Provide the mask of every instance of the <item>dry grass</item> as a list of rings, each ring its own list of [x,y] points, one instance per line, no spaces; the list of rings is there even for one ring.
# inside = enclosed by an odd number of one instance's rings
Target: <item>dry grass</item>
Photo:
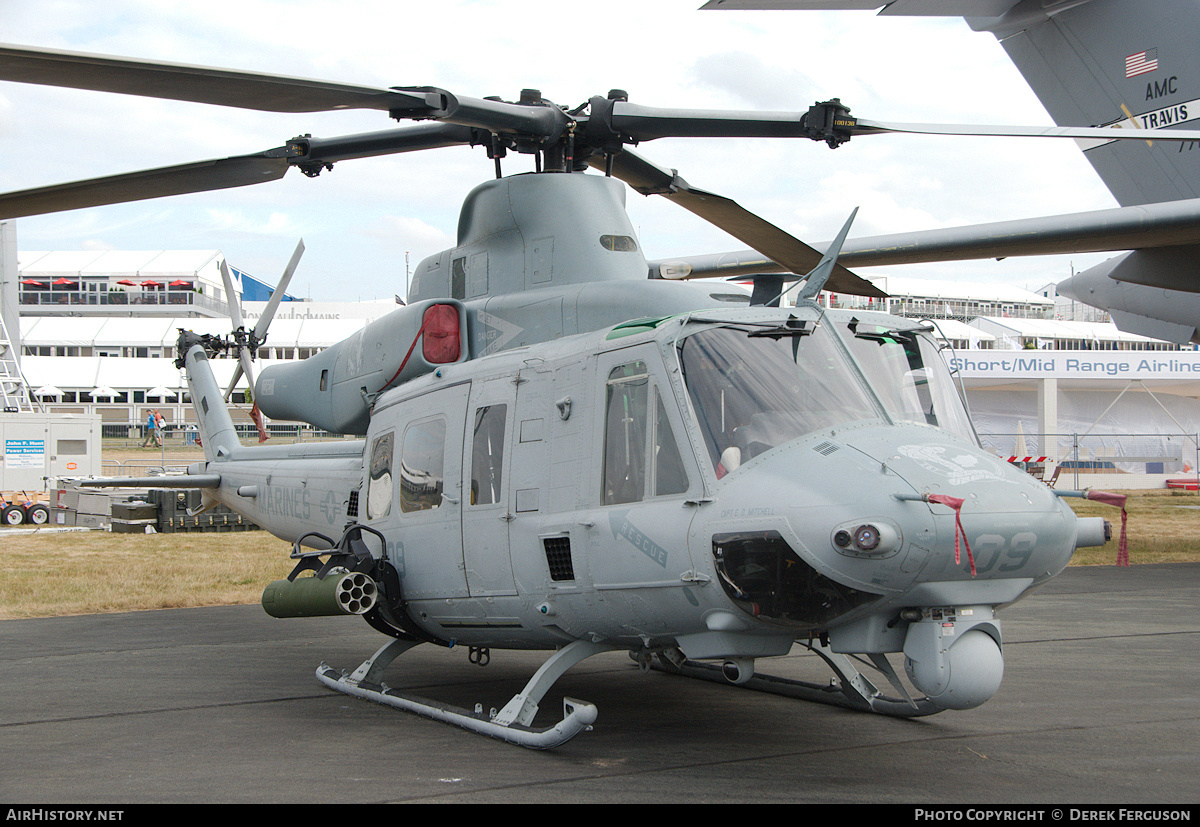
[[[1131,565],[1174,562],[1200,562],[1200,494],[1178,490],[1156,489],[1152,490],[1120,492],[1128,496],[1126,507],[1129,556]],[[1066,499],[1079,517],[1101,517],[1113,523],[1114,538],[1104,547],[1079,549],[1073,558],[1072,565],[1110,565],[1116,563],[1121,517],[1120,510],[1112,506],[1076,498]]]
[[[123,534],[95,531],[57,532],[14,530],[6,532],[0,561],[0,619],[40,617],[201,606],[257,603],[266,584],[287,575],[294,564],[289,559],[290,545],[261,530],[226,533]]]
[[[265,586],[291,572],[290,545],[262,530],[221,533],[119,534],[96,531],[37,531],[22,529],[5,532],[0,557],[0,619],[40,617],[218,605],[257,603]],[[129,475],[144,475],[151,466],[187,464],[203,460],[202,448],[170,445],[165,450],[137,448],[134,440],[104,440],[105,474],[115,473],[114,463],[121,463]]]

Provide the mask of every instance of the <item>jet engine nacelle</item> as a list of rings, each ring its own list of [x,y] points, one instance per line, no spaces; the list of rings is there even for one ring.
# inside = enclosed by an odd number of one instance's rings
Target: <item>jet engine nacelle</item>
[[[333,433],[364,435],[368,428],[371,407],[380,393],[441,366],[468,358],[466,311],[459,301],[437,298],[398,309],[373,322],[354,335],[308,359],[296,363],[270,366],[261,371],[255,387],[255,400],[261,412],[274,419],[303,421]]]

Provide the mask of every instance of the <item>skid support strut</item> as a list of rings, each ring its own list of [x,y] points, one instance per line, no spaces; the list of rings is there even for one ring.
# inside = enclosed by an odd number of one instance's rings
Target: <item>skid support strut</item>
[[[742,684],[743,688],[804,700],[895,717],[921,717],[934,714],[942,710],[923,697],[914,699],[901,682],[894,669],[883,655],[869,655],[871,662],[888,680],[901,697],[886,697],[855,666],[852,659],[846,655],[834,652],[819,641],[796,641],[820,657],[838,678],[835,684],[820,684],[756,673]],[[728,684],[720,665],[689,660],[677,663],[659,661],[653,666],[666,672]]]
[[[612,646],[584,641],[576,641],[558,650],[540,667],[521,692],[514,696],[500,711],[489,716],[478,705],[474,713],[459,708],[395,690],[378,680],[382,672],[396,658],[420,642],[398,639],[386,644],[352,673],[338,672],[322,662],[316,673],[318,680],[331,689],[393,707],[532,749],[549,749],[559,746],[584,730],[590,730],[597,716],[595,705],[571,698],[563,698],[564,718],[556,725],[543,729],[532,729],[530,725],[546,692],[570,667],[595,654],[613,650]]]

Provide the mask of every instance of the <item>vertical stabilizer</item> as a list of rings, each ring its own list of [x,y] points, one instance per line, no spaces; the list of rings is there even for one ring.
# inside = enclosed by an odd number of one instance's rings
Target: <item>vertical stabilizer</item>
[[[1090,0],[1082,3],[1018,3],[1002,18],[968,20],[973,28],[992,31],[1057,125],[1168,128],[1200,120],[1200,52],[1194,45],[1200,26],[1200,4],[1193,0]],[[1085,155],[1121,206],[1200,197],[1200,146],[1194,143],[1106,142],[1080,142]]]

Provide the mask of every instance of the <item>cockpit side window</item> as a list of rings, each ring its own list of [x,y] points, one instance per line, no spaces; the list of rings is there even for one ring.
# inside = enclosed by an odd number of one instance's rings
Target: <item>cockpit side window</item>
[[[475,412],[472,447],[470,505],[487,505],[499,502],[501,496],[506,411],[507,405],[499,404],[479,408]]]
[[[683,461],[661,397],[657,389],[654,394],[656,411],[653,449],[654,493],[657,497],[686,493],[689,484]]]
[[[683,460],[659,390],[652,381],[645,362],[637,361],[618,366],[610,372],[606,387],[605,441],[602,502],[606,505],[641,501],[645,498],[681,494],[687,491],[689,483]]]
[[[872,332],[857,324],[847,339],[848,346],[875,393],[879,396],[889,414],[898,420],[937,425],[938,421],[930,400],[917,340],[913,332],[885,331]]]
[[[606,390],[606,415],[603,484],[603,503],[607,505],[642,501],[645,487],[645,452],[647,425],[647,399],[649,387],[649,376],[645,362],[637,361],[613,368],[609,374]]]

